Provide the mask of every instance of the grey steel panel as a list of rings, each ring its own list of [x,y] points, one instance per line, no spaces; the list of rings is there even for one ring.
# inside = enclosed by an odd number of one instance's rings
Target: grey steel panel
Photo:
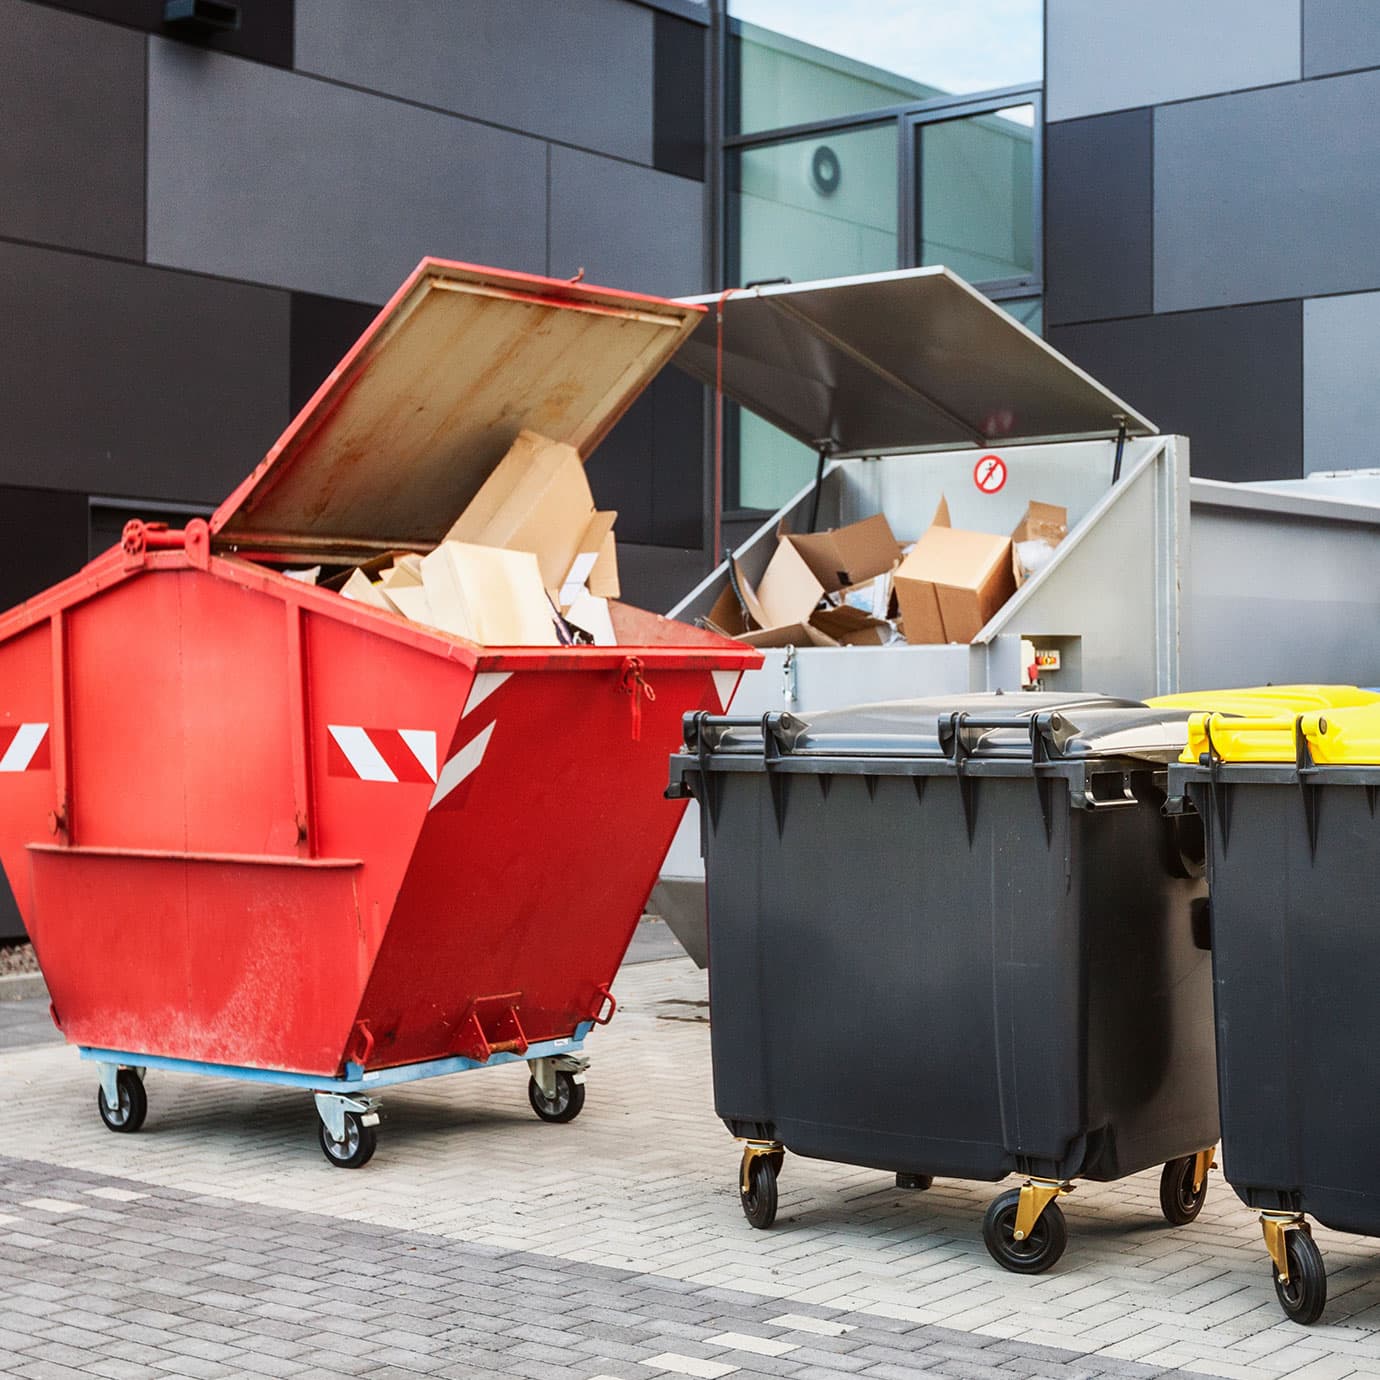
[[[653,11],[618,0],[521,0],[465,0],[390,0],[385,4],[362,4],[357,0],[297,0],[295,45],[297,69],[490,122],[650,164],[653,144]]]
[[[1380,103],[1380,72],[1371,71],[1163,108],[1155,114],[1155,309],[1160,312],[1380,288],[1380,142],[1374,137],[1376,110]]]
[[[0,0],[0,188],[0,235],[135,259],[144,257],[144,39],[141,35],[19,0]]]
[[[1050,339],[1082,366],[1150,411],[1168,431],[1193,436],[1195,473],[1207,477],[1238,480],[1296,476],[1302,473],[1302,311],[1297,301],[1051,328]]]
[[[559,278],[573,275],[583,266],[588,279],[621,288],[665,295],[688,294],[704,290],[704,184],[561,146],[550,147],[550,274]]]
[[[1148,108],[1048,125],[1045,137],[1045,322],[1051,324],[1143,315],[1153,311],[1153,252],[1152,113]]]
[[[1301,38],[1300,0],[1101,0],[1046,0],[1046,83],[1048,119],[1061,120],[1299,79]]]
[[[1304,471],[1346,469],[1375,462],[1376,440],[1380,433],[1380,336],[1380,292],[1318,299],[1303,304],[1304,369]]]
[[[1309,77],[1344,72],[1380,65],[1380,7],[1372,0],[1304,0],[1303,75]]]
[[[0,379],[0,483],[34,484],[109,494],[215,503],[241,481],[287,421],[289,306],[287,293],[51,250],[0,243]]]
[[[532,271],[544,266],[546,237],[546,155],[539,141],[322,81],[153,39],[149,51],[148,257],[152,262],[357,300],[385,300],[422,257],[429,254]]]
[[[1123,415],[1133,435],[1154,432],[1155,426],[947,269],[934,267],[801,284],[747,289],[722,302],[722,380],[726,394],[807,445],[827,443],[842,456],[1114,434]],[[711,309],[676,358],[677,365],[713,386],[720,362],[719,297],[701,298]]]
[[[1380,508],[1311,498],[1300,494],[1259,493],[1242,486],[1194,480],[1191,484],[1192,583],[1187,608],[1185,687],[1297,682],[1380,685],[1380,647],[1368,632],[1380,624],[1380,586],[1357,575],[1380,566]]]

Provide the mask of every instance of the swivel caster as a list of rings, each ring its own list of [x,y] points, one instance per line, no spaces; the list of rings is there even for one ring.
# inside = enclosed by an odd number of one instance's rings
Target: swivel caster
[[[146,1118],[148,1107],[146,1090],[139,1074],[132,1068],[107,1069],[103,1067],[101,1071],[101,1084],[98,1090],[98,1111],[108,1130],[119,1133],[134,1133],[141,1128]]]
[[[1014,1273],[1035,1274],[1050,1269],[1066,1250],[1068,1236],[1065,1218],[1054,1197],[1068,1189],[1057,1185],[1027,1184],[1021,1189],[1010,1190],[994,1199],[983,1218],[983,1239],[989,1253],[1004,1268]]]
[[[777,1178],[784,1162],[784,1151],[778,1146],[749,1144],[745,1146],[740,1174],[740,1204],[747,1221],[756,1229],[767,1229],[775,1222],[778,1204]]]

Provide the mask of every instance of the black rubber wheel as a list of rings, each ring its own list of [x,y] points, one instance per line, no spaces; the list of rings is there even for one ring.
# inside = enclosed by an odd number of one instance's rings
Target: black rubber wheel
[[[760,1155],[753,1158],[748,1175],[749,1189],[745,1193],[740,1190],[740,1201],[744,1215],[752,1226],[759,1229],[768,1229],[776,1218],[778,1202],[776,1155],[764,1156]]]
[[[1208,1183],[1207,1175],[1195,1194],[1193,1180],[1197,1156],[1190,1155],[1168,1161],[1163,1168],[1160,1185],[1160,1203],[1163,1216],[1173,1226],[1184,1226],[1194,1221],[1201,1211],[1207,1197]]]
[[[1028,1238],[1018,1242],[1013,1238],[1020,1194],[1018,1189],[1003,1193],[990,1204],[983,1221],[983,1240],[990,1254],[1003,1268],[1015,1273],[1034,1274],[1047,1270],[1060,1259],[1067,1245],[1067,1225],[1063,1214],[1057,1202],[1050,1202],[1042,1212]]]
[[[1271,1273],[1279,1303],[1286,1316],[1300,1325],[1310,1325],[1317,1321],[1324,1310],[1327,1294],[1326,1270],[1319,1249],[1305,1227],[1286,1232],[1286,1245],[1290,1277],[1287,1283],[1281,1282],[1271,1261]]]
[[[549,1099],[534,1078],[529,1079],[528,1091],[529,1101],[533,1110],[541,1120],[551,1123],[566,1123],[572,1121],[580,1114],[585,1102],[586,1090],[583,1083],[576,1083],[572,1074],[565,1071],[556,1071],[556,1094],[554,1099]]]
[[[377,1143],[377,1126],[363,1124],[360,1115],[354,1112],[345,1112],[345,1137],[343,1141],[334,1140],[323,1121],[319,1125],[319,1139],[322,1151],[329,1163],[336,1167],[352,1169],[363,1167],[373,1156]]]
[[[108,1129],[118,1133],[135,1133],[143,1126],[147,1113],[147,1095],[142,1081],[132,1069],[119,1069],[116,1076],[118,1105],[113,1107],[108,1103],[103,1088],[98,1088],[98,1107],[101,1118]]]

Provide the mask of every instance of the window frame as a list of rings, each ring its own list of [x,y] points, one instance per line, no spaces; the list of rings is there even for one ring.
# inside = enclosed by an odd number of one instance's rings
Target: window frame
[[[715,147],[715,262],[720,291],[745,285],[728,281],[730,267],[738,265],[740,248],[729,195],[731,162],[741,151],[846,133],[891,123],[895,130],[897,163],[897,268],[917,267],[919,214],[916,141],[923,126],[988,114],[1024,104],[1032,107],[1032,273],[1020,277],[976,282],[972,285],[994,302],[1005,303],[1044,297],[1044,158],[1045,114],[1044,79],[971,93],[950,94],[803,123],[744,133],[721,133]],[[736,406],[724,400],[724,521],[739,521],[768,515],[767,510],[741,508],[739,501],[740,461],[737,426],[733,424]],[[727,127],[730,103],[736,96],[730,89],[732,26],[725,0],[716,3],[716,68],[722,82],[717,112],[721,130]]]

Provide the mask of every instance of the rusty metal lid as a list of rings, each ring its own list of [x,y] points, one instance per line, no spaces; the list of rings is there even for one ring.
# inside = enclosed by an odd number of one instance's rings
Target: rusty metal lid
[[[697,306],[596,287],[427,258],[419,265],[250,476],[215,512],[210,525],[217,548],[358,559],[372,551],[437,545],[525,427],[589,454],[680,345],[704,313]]]

